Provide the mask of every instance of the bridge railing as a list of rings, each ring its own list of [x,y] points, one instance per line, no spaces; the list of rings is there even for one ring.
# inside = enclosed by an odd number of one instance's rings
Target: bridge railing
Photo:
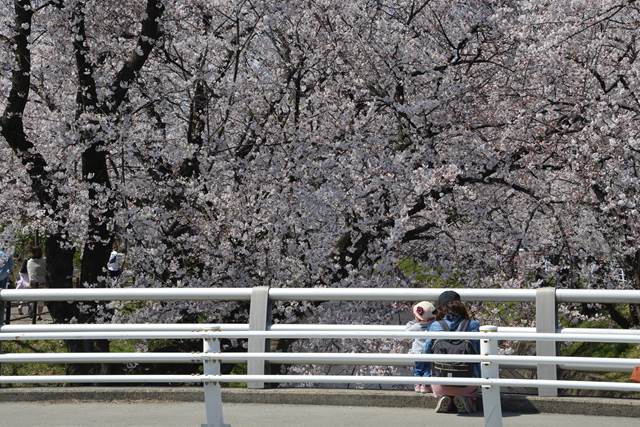
[[[365,330],[369,328],[390,328],[387,330],[402,330],[403,326],[371,325],[284,325],[272,324],[271,307],[274,301],[401,301],[434,300],[444,290],[419,288],[408,289],[356,288],[279,288],[256,287],[252,288],[141,288],[75,289],[0,290],[0,304],[16,301],[95,301],[99,300],[120,301],[130,300],[151,301],[182,300],[197,301],[250,301],[249,324],[219,325],[226,329],[234,327],[240,330],[263,331],[269,330],[282,331],[298,328],[316,328],[320,330]],[[538,289],[456,289],[462,300],[488,302],[525,302],[535,304],[536,328],[499,328],[500,331],[533,331],[547,333],[571,333],[575,329],[558,327],[557,306],[561,303],[618,303],[640,304],[640,290],[581,290],[542,288]],[[538,379],[556,380],[558,367],[570,369],[584,369],[580,367],[563,364],[536,365]],[[557,356],[557,346],[555,342],[536,341],[536,355],[550,357]],[[51,331],[75,331],[98,330],[96,325],[48,325]],[[249,338],[248,348],[250,352],[268,352],[267,339],[258,337]],[[3,326],[0,319],[0,332],[45,331],[39,325],[30,330],[27,325]],[[111,330],[153,330],[152,325],[103,325]],[[265,363],[261,361],[249,361],[247,369],[250,374],[260,375],[265,373]],[[217,326],[213,324],[184,325],[163,325],[174,330],[189,330]],[[537,392],[542,396],[557,396],[557,389],[541,386]],[[250,388],[262,388],[262,383],[252,383]],[[623,333],[618,329],[614,333]]]
[[[2,290],[0,294],[0,304],[22,300],[65,301],[69,300],[82,301],[107,300],[113,301],[134,300],[150,301],[165,300],[183,300],[250,301],[250,320],[248,324],[221,324],[225,329],[234,328],[238,330],[293,330],[301,328],[311,328],[321,330],[365,330],[369,328],[396,330],[404,330],[402,325],[284,325],[272,324],[270,309],[274,301],[412,301],[426,299],[436,299],[443,289],[379,289],[357,288],[281,288],[255,287],[251,288],[145,288]],[[570,333],[578,329],[557,327],[557,303],[640,303],[640,291],[630,290],[569,290],[550,288],[536,289],[457,289],[463,300],[495,302],[524,302],[535,303],[536,328],[518,328],[500,327],[499,331],[526,331]],[[29,325],[2,325],[0,318],[0,332],[35,331],[75,331],[98,330],[103,327],[107,330],[152,330],[156,326],[146,324],[120,325],[35,325],[30,329]],[[537,377],[541,379],[556,379],[558,367],[579,370],[584,367],[564,364],[537,366]],[[556,343],[537,341],[535,355],[553,357],[557,354]],[[249,350],[253,352],[268,351],[266,338],[249,338]],[[211,324],[163,325],[172,330],[192,330],[217,325]],[[265,363],[253,360],[248,367],[248,372],[257,375],[265,373]],[[557,390],[550,388],[539,388],[539,395],[557,396]],[[263,384],[252,384],[251,388],[260,388]],[[624,333],[621,329],[614,333]]]
[[[179,382],[204,384],[207,426],[223,426],[220,384],[227,382],[245,382],[251,386],[273,383],[412,384],[418,383],[459,385],[464,384],[481,386],[486,426],[501,426],[500,387],[531,387],[555,392],[558,387],[628,391],[640,391],[640,385],[628,383],[573,381],[562,381],[541,377],[546,368],[555,373],[556,366],[561,365],[575,369],[628,370],[640,364],[639,359],[557,357],[553,355],[519,356],[498,355],[497,344],[500,340],[527,340],[554,349],[558,341],[591,342],[640,343],[640,335],[635,330],[567,329],[556,331],[554,313],[553,332],[540,331],[539,325],[535,328],[508,328],[484,327],[481,333],[443,333],[407,332],[400,326],[362,325],[271,325],[269,309],[272,300],[388,300],[405,301],[437,298],[442,289],[271,289],[265,288],[239,289],[85,289],[0,291],[0,303],[5,301],[184,300],[251,300],[249,324],[28,325],[0,325],[0,340],[87,339],[203,339],[202,353],[84,353],[0,354],[0,363],[48,362],[53,363],[203,363],[203,375],[121,375],[97,376],[0,376],[0,383],[134,383]],[[419,336],[446,337],[481,339],[481,356],[417,355],[397,354],[268,353],[265,346],[268,339],[350,338],[409,339]],[[472,361],[481,363],[482,378],[424,378],[393,376],[320,376],[264,375],[264,363],[406,365],[416,362],[433,360]],[[587,291],[571,292],[553,292],[553,310],[548,309],[550,290],[459,289],[463,300],[536,302],[536,316],[555,312],[555,302],[597,302]],[[537,367],[538,380],[499,379],[500,365]],[[604,303],[640,303],[640,291],[595,291]],[[249,353],[221,353],[219,340],[223,338],[248,338]],[[220,375],[220,364],[224,362],[247,362],[248,375]]]
[[[203,375],[67,375],[1,376],[0,383],[200,383],[204,386],[207,427],[223,427],[224,421],[220,383],[232,382],[386,384],[412,384],[475,385],[481,387],[485,426],[502,427],[502,412],[500,400],[500,388],[505,386],[530,387],[550,387],[577,389],[629,391],[640,392],[640,384],[613,382],[505,379],[499,378],[498,366],[513,364],[534,364],[541,365],[558,363],[556,359],[537,356],[510,356],[498,355],[498,340],[509,340],[626,343],[640,344],[640,334],[606,334],[590,333],[570,334],[523,332],[498,332],[495,326],[483,326],[480,332],[415,332],[367,331],[236,331],[213,330],[205,331],[39,332],[0,333],[0,340],[89,339],[203,339],[203,351],[199,353],[68,353],[12,354],[0,355],[0,363],[46,362],[51,363],[203,363]],[[252,337],[299,339],[408,339],[418,337],[480,339],[480,355],[387,354],[371,353],[220,353],[220,338],[248,338]],[[290,363],[327,363],[383,365],[400,362],[437,361],[477,362],[481,364],[481,378],[454,378],[399,376],[303,375],[221,375],[220,362],[252,361],[284,361]],[[574,364],[588,366],[596,364],[603,367],[631,368],[640,364],[640,359],[567,357],[561,358]]]

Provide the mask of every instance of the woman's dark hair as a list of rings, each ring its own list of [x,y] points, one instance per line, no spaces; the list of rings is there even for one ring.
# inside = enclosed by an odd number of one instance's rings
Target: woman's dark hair
[[[444,305],[437,310],[436,317],[437,320],[441,320],[448,314],[465,319],[469,319],[470,317],[467,309],[465,305],[459,300],[453,300]]]
[[[32,258],[37,259],[42,257],[42,251],[40,247],[35,246],[35,247],[32,248]]]

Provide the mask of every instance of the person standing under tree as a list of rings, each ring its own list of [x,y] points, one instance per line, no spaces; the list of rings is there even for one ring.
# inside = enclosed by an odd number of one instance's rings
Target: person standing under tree
[[[13,257],[0,249],[0,289],[6,289],[8,285],[9,281],[9,277],[13,269]]]
[[[29,279],[29,285],[31,289],[42,289],[47,287],[46,268],[46,259],[43,255],[40,247],[32,247],[32,257],[27,262],[27,272]],[[37,320],[42,320],[43,302],[36,302],[35,304],[37,308]]]
[[[109,276],[110,277],[115,280],[121,275],[124,262],[124,254],[118,251],[119,248],[117,244],[114,244],[113,249],[111,253],[107,264],[107,268]]]
[[[28,275],[27,268],[28,259],[24,259],[16,281],[16,289],[29,289],[29,279]],[[18,314],[23,315],[24,301],[20,301],[18,305]]]
[[[0,289],[7,289],[10,282],[10,275],[13,269],[13,260],[12,256],[0,250]],[[6,313],[0,313],[1,316],[5,316],[5,320],[8,322],[10,319],[11,309],[11,305],[7,303],[7,309]]]

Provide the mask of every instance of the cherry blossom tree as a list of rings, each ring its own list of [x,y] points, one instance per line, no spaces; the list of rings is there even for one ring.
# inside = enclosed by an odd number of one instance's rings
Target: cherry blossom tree
[[[81,284],[104,287],[103,266],[114,239],[126,243],[128,268],[122,283],[138,286],[418,286],[398,265],[411,259],[442,280],[452,277],[462,286],[513,287],[640,288],[638,228],[637,56],[638,5],[630,0],[551,2],[476,0],[452,3],[439,0],[363,1],[150,1],[144,2],[16,1],[13,10],[4,5],[0,62],[4,113],[0,148],[13,173],[2,177],[4,215],[12,224],[1,231],[7,241],[24,227],[47,230],[53,287],[69,286],[74,248],[82,248]],[[323,321],[390,322],[403,306],[300,303],[276,306],[276,321],[295,321],[301,317]],[[117,320],[156,319],[171,321],[231,321],[244,319],[247,308],[237,304],[176,303],[144,306],[134,313],[113,307]],[[638,308],[570,306],[571,317],[606,314],[623,327],[640,325]]]
[[[115,206],[107,165],[107,144],[114,134],[111,129],[117,121],[117,113],[126,98],[129,86],[137,77],[160,34],[160,20],[164,7],[160,1],[148,0],[141,22],[139,34],[135,39],[130,56],[122,61],[113,77],[96,78],[96,69],[104,59],[92,57],[90,43],[86,33],[85,2],[47,2],[37,5],[25,0],[14,2],[14,20],[12,37],[6,37],[15,59],[9,85],[9,91],[0,125],[2,135],[27,174],[32,192],[41,210],[35,217],[41,216],[47,231],[46,252],[50,287],[70,287],[72,277],[75,245],[81,243],[83,247],[80,280],[84,286],[104,286],[104,269],[113,241],[113,219]],[[74,318],[82,322],[95,318],[95,311],[72,304],[49,304],[50,313],[58,322],[67,322]],[[103,17],[97,9],[92,18],[114,21],[117,13],[130,8],[124,3],[112,3]],[[108,350],[108,343],[104,341],[69,342],[70,349],[81,346],[83,351]],[[41,87],[34,78],[33,91],[44,101],[43,105],[28,102],[32,87],[32,75],[39,76]],[[35,134],[40,124],[52,120],[43,136]],[[65,72],[76,74],[75,85],[71,84]],[[62,60],[57,63],[52,60],[59,56]],[[103,74],[110,75],[109,66]],[[76,166],[79,162],[81,167],[78,174]],[[75,57],[75,67],[69,62]],[[71,30],[64,35],[60,30]],[[34,14],[42,18],[34,20]]]

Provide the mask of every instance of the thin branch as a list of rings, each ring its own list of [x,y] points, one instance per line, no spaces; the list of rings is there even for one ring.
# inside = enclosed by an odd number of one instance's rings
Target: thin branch
[[[600,14],[600,16],[609,12],[614,11],[611,14],[595,21],[581,29],[576,31],[558,42],[551,47],[556,47],[564,43],[574,37],[603,22],[612,18],[627,7],[635,2],[635,0],[628,0],[626,4],[617,5],[610,8]]]
[[[415,4],[416,3],[412,2],[410,13],[406,23],[408,26],[414,18],[421,13],[421,11],[432,1],[430,0],[426,0],[420,5],[416,8],[415,9]]]

